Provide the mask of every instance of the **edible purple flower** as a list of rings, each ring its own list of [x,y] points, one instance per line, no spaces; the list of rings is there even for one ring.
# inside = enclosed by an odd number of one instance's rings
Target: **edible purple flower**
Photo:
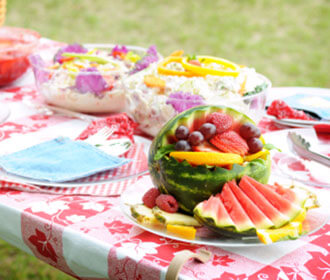
[[[46,67],[46,63],[45,62],[41,57],[40,55],[36,54],[35,55],[31,55],[29,58],[30,62],[33,67],[32,67],[35,77],[36,81],[41,84],[47,81],[48,81],[49,77],[48,71],[43,69]]]
[[[97,96],[101,97],[102,95],[101,93],[108,87],[107,83],[103,77],[98,70],[94,67],[89,67],[91,68],[82,69],[76,78],[75,87],[80,93],[92,93],[96,95]]]
[[[88,52],[88,50],[81,45],[77,43],[74,43],[61,48],[59,50],[55,55],[54,58],[54,62],[57,62],[62,63],[62,61],[64,58],[62,55],[62,53],[81,53],[83,54]]]
[[[138,61],[136,63],[134,69],[129,73],[132,74],[133,74],[142,70],[146,68],[152,63],[157,62],[159,58],[158,55],[156,47],[153,45],[149,47],[144,57],[143,57]]]
[[[126,46],[125,45],[121,46],[117,45],[112,49],[111,56],[115,57],[119,57],[121,58],[122,56],[127,54],[128,52],[128,50]]]
[[[166,100],[166,104],[170,104],[178,113],[180,113],[184,111],[193,107],[205,104],[204,100],[202,96],[192,94],[189,92],[183,92],[179,91],[181,92],[175,92],[170,94],[167,101]]]

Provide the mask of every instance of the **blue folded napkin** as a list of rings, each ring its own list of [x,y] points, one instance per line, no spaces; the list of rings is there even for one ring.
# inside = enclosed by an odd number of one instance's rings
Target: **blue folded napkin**
[[[131,160],[108,155],[97,148],[81,141],[74,141],[68,138],[60,137],[11,154],[5,155],[0,157],[0,166],[9,173],[29,178],[54,182],[63,182],[81,178],[103,171],[115,168],[126,164]]]

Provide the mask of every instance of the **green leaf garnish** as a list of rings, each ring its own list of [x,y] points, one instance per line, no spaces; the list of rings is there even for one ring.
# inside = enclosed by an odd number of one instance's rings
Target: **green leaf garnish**
[[[263,83],[263,84],[256,86],[254,90],[249,92],[244,93],[243,97],[244,96],[249,96],[254,95],[261,92],[262,91],[268,87],[268,84],[267,83]]]
[[[192,60],[197,60],[197,58],[195,54],[191,54],[193,55],[187,55],[187,58],[188,62]]]
[[[280,152],[282,152],[281,149],[278,148],[272,144],[268,143],[266,144],[264,144],[263,147],[268,150],[273,150],[274,149]]]
[[[156,153],[154,158],[156,159],[154,160],[159,160],[166,155],[171,152],[175,150],[174,148],[175,146],[174,144],[171,144],[164,146],[158,149]]]

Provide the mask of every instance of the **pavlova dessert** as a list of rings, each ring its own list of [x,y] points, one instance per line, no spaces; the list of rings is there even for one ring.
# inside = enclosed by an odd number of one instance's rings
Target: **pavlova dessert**
[[[79,44],[70,44],[59,49],[52,59],[48,61],[39,55],[34,55],[30,57],[31,62],[35,76],[37,88],[44,96],[46,101],[55,105],[76,111],[98,113],[124,111],[125,103],[125,93],[123,83],[123,77],[136,73],[142,70],[150,64],[158,61],[159,56],[154,45],[146,49],[138,47],[134,47],[102,45],[93,45],[93,47],[84,46]]]
[[[263,113],[266,100],[266,92],[270,87],[270,83],[268,79],[258,73],[252,68],[242,66],[224,59],[210,56],[185,56],[182,51],[177,51],[159,62],[153,63],[143,70],[127,77],[125,83],[129,106],[129,111],[135,119],[140,125],[141,129],[150,135],[155,136],[162,126],[170,119],[177,114],[185,110],[198,105],[213,104],[222,104],[236,108],[252,117],[255,121],[259,121]]]

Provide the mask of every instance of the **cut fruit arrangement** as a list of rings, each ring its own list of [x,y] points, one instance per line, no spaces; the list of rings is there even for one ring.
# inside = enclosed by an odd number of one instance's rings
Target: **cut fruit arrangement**
[[[262,243],[269,244],[278,241],[299,238],[303,233],[303,225],[306,215],[307,210],[318,206],[315,195],[308,190],[303,188],[293,186],[286,188],[276,183],[274,185],[262,184],[248,176],[244,176],[237,185],[235,179],[226,183],[223,187],[221,192],[215,195],[210,196],[207,200],[200,202],[193,210],[194,216],[178,213],[178,204],[175,198],[171,195],[161,194],[157,188],[151,188],[144,195],[142,200],[143,204],[132,205],[131,210],[132,216],[136,218],[139,223],[164,228],[171,234],[188,240],[195,239],[197,230],[196,227],[205,226],[223,237],[236,238],[240,238],[246,236],[257,236]]]
[[[207,199],[213,194],[219,193],[225,183],[233,179],[239,179],[244,175],[248,175],[263,183],[267,183],[270,172],[270,160],[269,151],[264,148],[263,141],[260,131],[250,118],[234,109],[222,106],[198,106],[183,112],[175,117],[166,124],[153,141],[149,154],[149,168],[152,180],[162,193],[171,194],[177,199],[180,209],[188,213],[192,214],[195,206],[200,202]]]
[[[156,188],[150,189],[143,197],[143,204],[131,205],[131,214],[141,223],[155,225],[165,228],[171,233],[187,239],[194,239],[196,234],[195,227],[204,226],[214,231],[224,237],[239,238],[243,236],[258,236],[261,242],[266,244],[280,240],[298,238],[302,233],[302,224],[309,208],[317,206],[316,197],[310,192],[302,188],[294,187],[286,188],[277,184],[271,185],[267,184],[270,173],[270,153],[265,147],[261,133],[252,120],[243,114],[225,106],[199,106],[183,112],[168,122],[153,141],[149,154],[149,166],[151,177]]]

